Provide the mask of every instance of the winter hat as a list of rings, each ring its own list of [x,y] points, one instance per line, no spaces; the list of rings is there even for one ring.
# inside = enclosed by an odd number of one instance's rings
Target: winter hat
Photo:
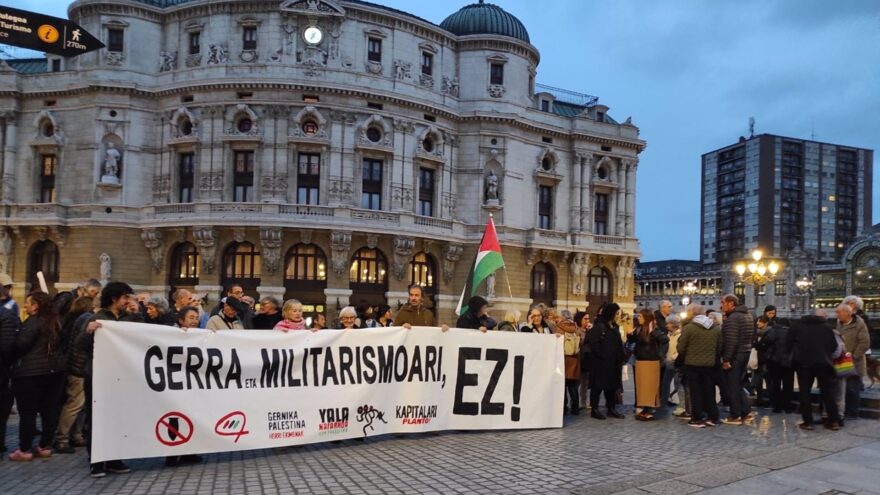
[[[480,296],[474,296],[469,299],[467,304],[468,308],[468,311],[477,314],[481,308],[488,305],[487,300]]]

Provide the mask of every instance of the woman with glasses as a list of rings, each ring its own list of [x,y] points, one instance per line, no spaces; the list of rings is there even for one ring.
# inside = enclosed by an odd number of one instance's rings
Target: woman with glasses
[[[526,324],[519,330],[522,332],[533,333],[548,334],[552,333],[548,325],[545,323],[542,311],[537,307],[532,307],[529,312]]]
[[[339,316],[340,325],[339,329],[347,330],[352,329],[356,329],[360,327],[356,324],[357,316],[357,312],[355,308],[351,306],[346,306],[340,311]]]

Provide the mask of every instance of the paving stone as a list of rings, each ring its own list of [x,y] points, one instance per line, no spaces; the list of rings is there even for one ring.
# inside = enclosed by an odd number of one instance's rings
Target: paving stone
[[[822,451],[800,447],[792,447],[787,449],[765,454],[757,455],[741,461],[742,463],[774,470],[782,469],[809,461],[827,455],[827,453]]]
[[[683,495],[697,492],[702,490],[703,487],[681,481],[677,479],[673,479],[654,483],[649,485],[641,486],[640,489],[653,494],[662,495]]]
[[[765,468],[739,463],[735,463],[709,470],[695,473],[678,478],[680,480],[691,484],[709,488],[720,486],[761,474],[770,471]]]

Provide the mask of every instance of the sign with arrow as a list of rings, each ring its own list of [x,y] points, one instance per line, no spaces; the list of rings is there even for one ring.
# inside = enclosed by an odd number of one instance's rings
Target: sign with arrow
[[[81,27],[69,20],[12,8],[0,5],[0,43],[49,53],[69,57],[80,55],[106,46]]]

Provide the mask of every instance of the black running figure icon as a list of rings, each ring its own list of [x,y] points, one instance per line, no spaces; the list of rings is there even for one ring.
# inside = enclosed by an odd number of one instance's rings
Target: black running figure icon
[[[387,424],[387,422],[384,418],[384,412],[378,411],[373,406],[366,405],[358,407],[357,412],[358,414],[356,418],[358,422],[366,422],[363,429],[365,439],[367,436],[367,427],[374,432],[374,428],[372,425],[374,420],[379,420]]]

